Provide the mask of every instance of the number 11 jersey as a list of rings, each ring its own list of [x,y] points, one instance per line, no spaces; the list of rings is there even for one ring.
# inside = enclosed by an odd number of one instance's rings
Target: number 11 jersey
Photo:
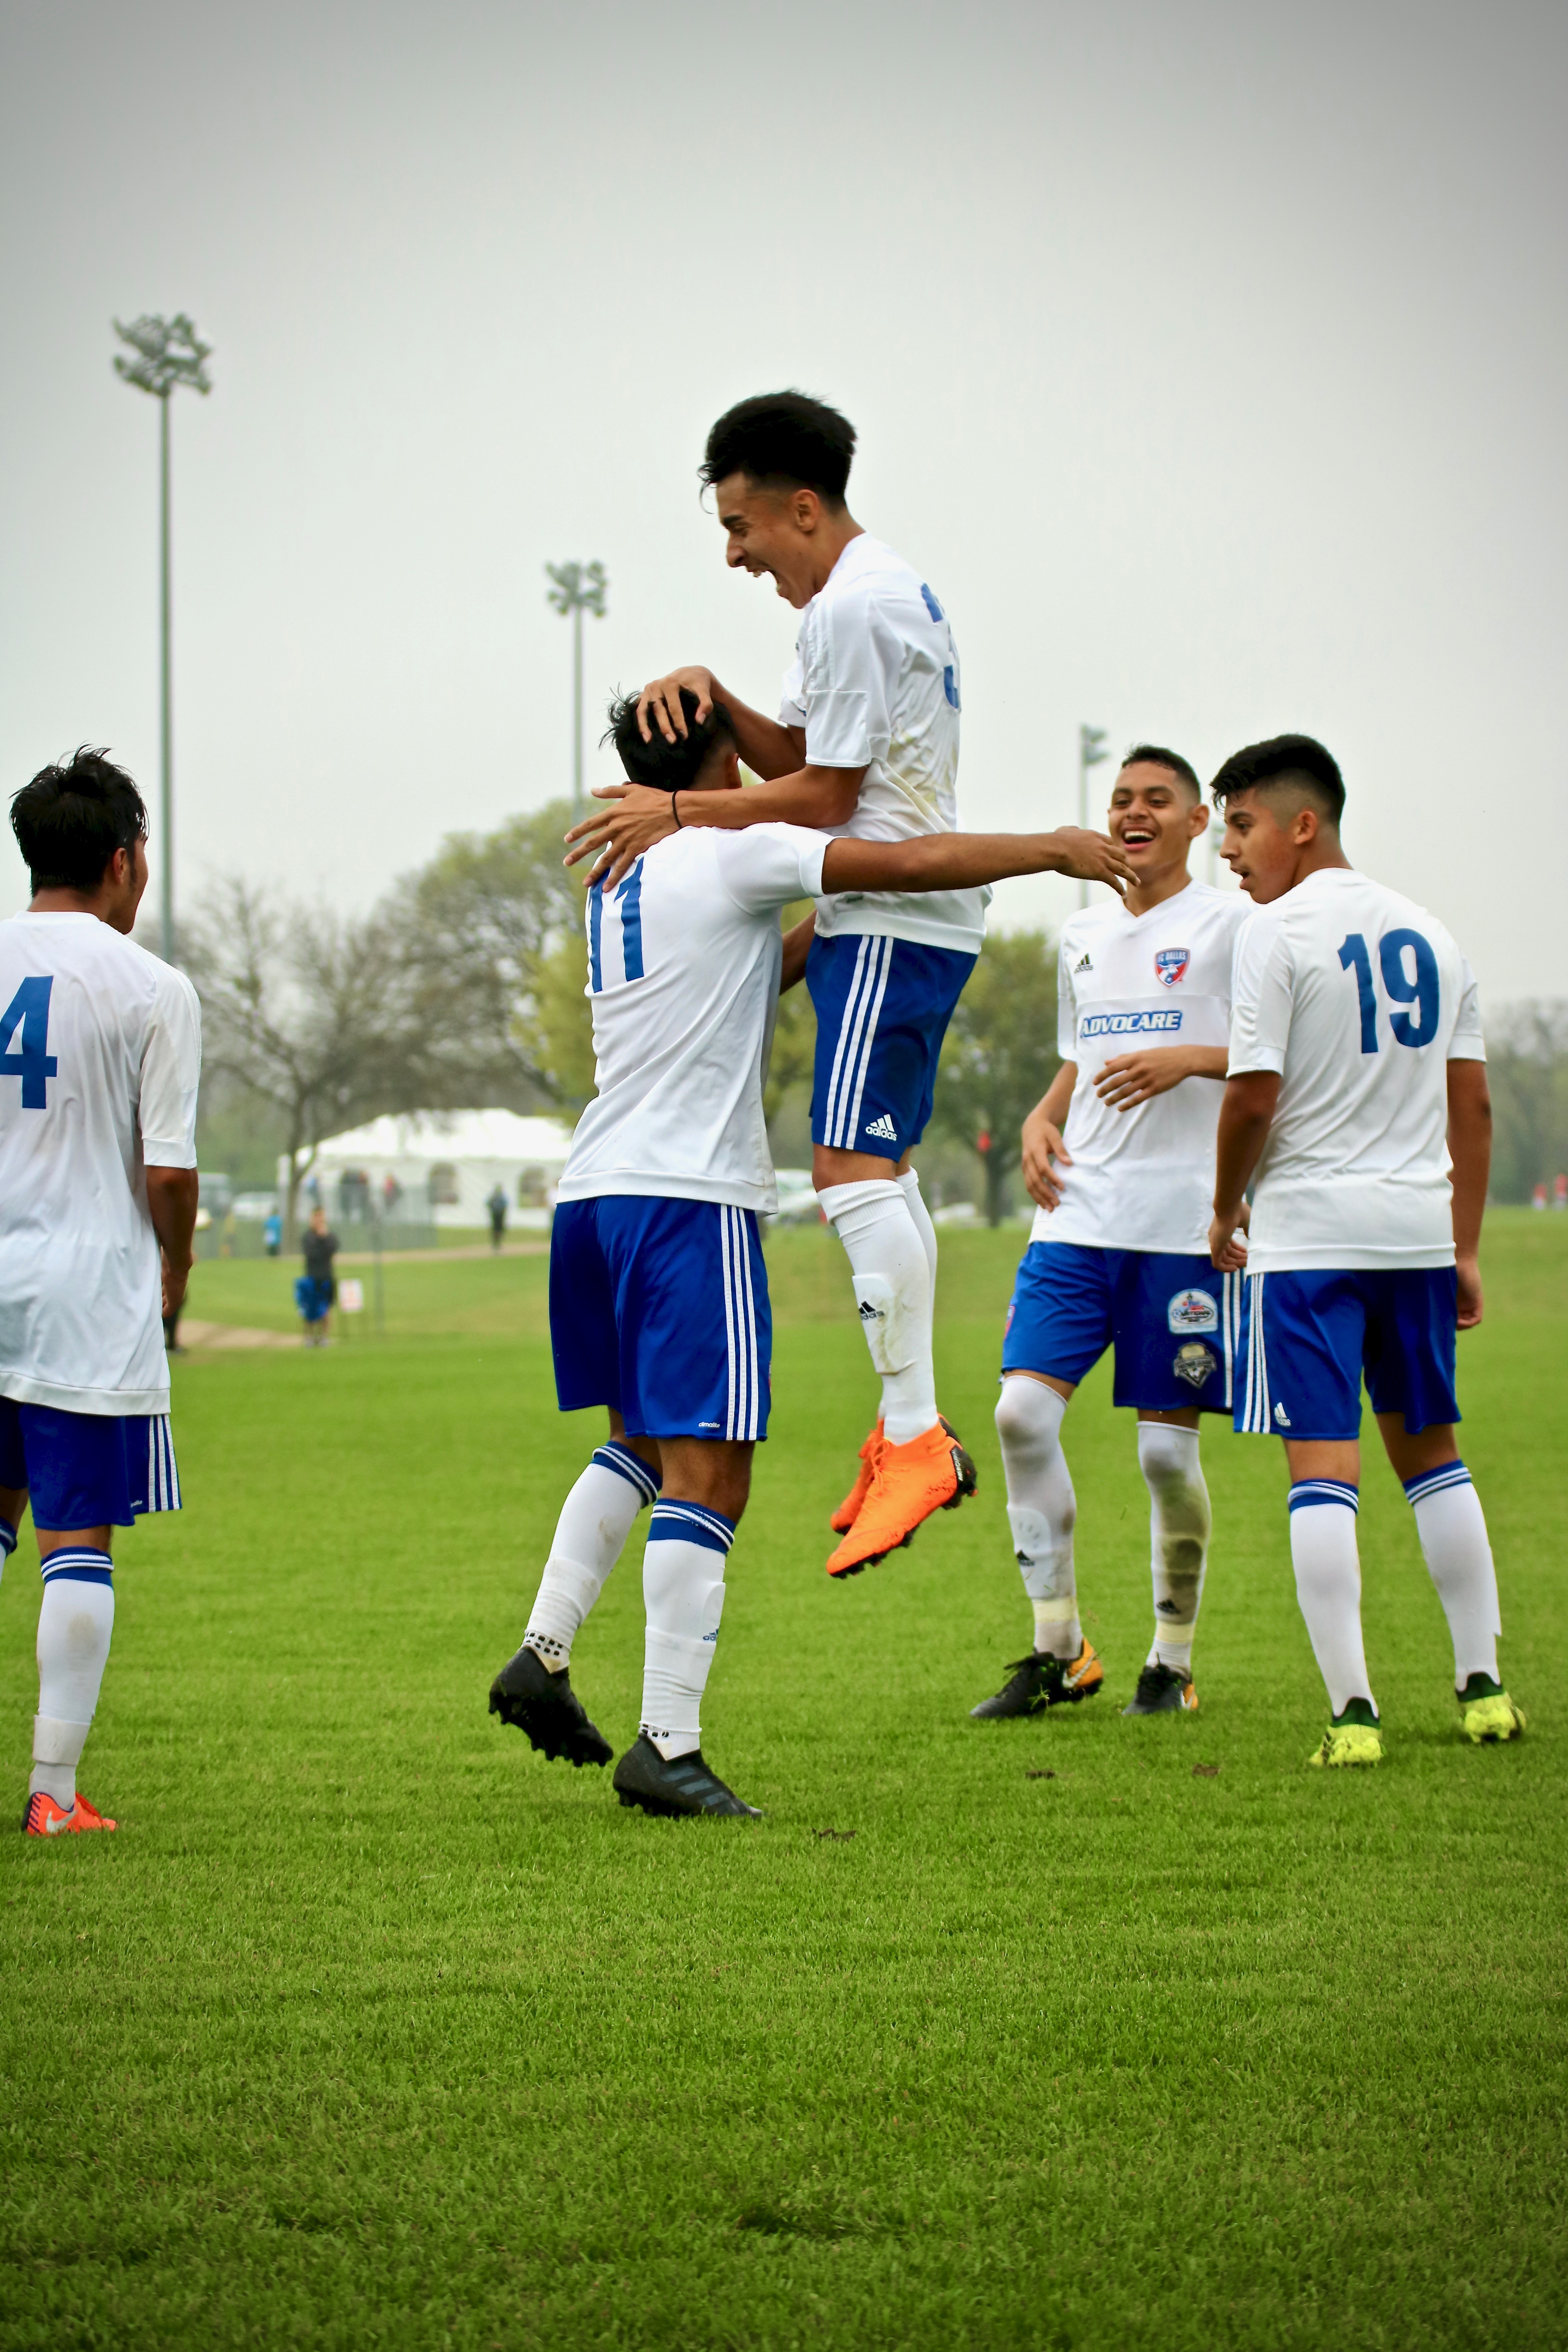
[[[90,913],[26,913],[0,923],[0,1397],[82,1413],[114,1416],[167,1412],[170,1384],[162,1329],[159,1247],[147,1206],[145,1166],[193,1168],[200,1051],[200,1008],[191,982]]]
[[[1447,929],[1423,908],[1352,868],[1316,871],[1280,898],[1255,910],[1237,939],[1228,1073],[1275,1072],[1282,1077],[1278,1108],[1255,1181],[1247,1271],[1439,1266],[1454,1263],[1447,1090],[1447,1063],[1485,1058],[1475,977]]]

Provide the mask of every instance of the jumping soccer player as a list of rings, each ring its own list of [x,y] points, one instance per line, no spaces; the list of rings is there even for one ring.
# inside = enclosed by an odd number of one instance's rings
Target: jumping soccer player
[[[710,435],[700,477],[712,487],[730,566],[768,578],[803,617],[777,721],[745,705],[702,667],[679,670],[645,687],[637,709],[640,732],[682,737],[682,693],[694,693],[700,720],[721,698],[730,712],[742,758],[767,782],[741,795],[682,793],[674,816],[669,794],[635,790],[573,830],[582,856],[609,845],[596,875],[615,883],[638,855],[679,824],[737,827],[782,820],[858,838],[901,840],[955,830],[960,697],[958,656],[945,610],[922,576],[857,522],[844,497],[857,435],[838,412],[795,392],[746,400],[720,419]],[[931,1341],[937,1239],[909,1160],[929,1120],[942,1039],[984,939],[985,888],[920,892],[846,890],[825,895],[800,932],[817,1023],[812,1114],[815,1187],[849,1259],[856,1303],[881,1386],[881,1412],[862,1450],[858,1480],[830,1522],[842,1539],[828,1562],[830,1574],[851,1574],[906,1541],[930,1513],[959,1500],[965,1474],[937,1407]]]
[[[1422,908],[1352,869],[1340,842],[1345,788],[1334,759],[1310,737],[1285,736],[1239,751],[1219,770],[1212,793],[1226,817],[1223,853],[1256,908],[1237,943],[1228,1078],[1219,1123],[1211,1252],[1215,1267],[1247,1271],[1235,1412],[1237,1429],[1282,1436],[1289,1464],[1291,1550],[1300,1602],[1327,1688],[1332,1721],[1309,1762],[1331,1768],[1380,1762],[1381,1724],[1363,1654],[1357,1534],[1363,1373],[1387,1454],[1413,1507],[1422,1551],[1449,1622],[1463,1731],[1475,1743],[1515,1738],[1526,1720],[1498,1680],[1499,1602],[1485,1517],[1456,1442],[1455,1333],[1482,1320],[1478,1255],[1489,1163],[1490,1115],[1476,982],[1446,928]],[[1239,1238],[1245,1189],[1257,1171],[1249,1233]]]
[[[1026,837],[934,834],[905,841],[835,838],[784,824],[731,830],[684,824],[686,798],[739,793],[738,729],[722,703],[684,694],[680,732],[642,740],[632,698],[613,707],[613,734],[630,773],[681,804],[682,825],[637,857],[618,886],[594,882],[586,914],[598,1093],[579,1121],[562,1180],[552,1240],[551,1318],[559,1403],[563,1411],[608,1407],[612,1432],[568,1499],[521,1649],[491,1685],[490,1706],[547,1756],[605,1764],[613,1753],[570,1686],[570,1649],[644,1501],[654,1505],[643,1569],[647,1627],[641,1730],[614,1775],[622,1803],[665,1814],[751,1812],[702,1759],[699,1713],[724,1603],[723,1565],[748,1496],[753,1444],[767,1435],[771,1319],[755,1216],[776,1203],[762,1095],[779,986],[799,978],[806,942],[780,940],[778,911],[792,900],[826,893],[975,889],[1006,874],[1057,870],[1116,883],[1131,867],[1111,842],[1078,830]]]
[[[1075,1492],[1061,1444],[1062,1423],[1074,1391],[1110,1345],[1115,1348],[1114,1403],[1138,1410],[1138,1460],[1150,1493],[1154,1641],[1124,1715],[1196,1709],[1191,1659],[1212,1521],[1197,1434],[1202,1412],[1229,1411],[1233,1328],[1230,1286],[1216,1283],[1205,1251],[1215,1131],[1226,1067],[1233,947],[1247,902],[1191,879],[1187,860],[1208,824],[1196,773],[1177,753],[1143,744],[1129,752],[1111,792],[1108,825],[1136,878],[1121,900],[1084,909],[1063,928],[1058,958],[1058,1074],[1023,1129],[1023,1171],[1038,1209],[1009,1309],[996,1423],[1006,1473],[1009,1527],[1034,1615],[1034,1644],[1000,1691],[971,1711],[979,1719],[1033,1715],[1089,1696],[1103,1685],[1103,1665],[1080,1630],[1074,1557]]]
[[[39,1689],[25,1832],[37,1836],[115,1829],[77,1789],[75,1775],[98,1701],[115,1616],[110,1532],[146,1513],[180,1508],[162,1316],[176,1314],[185,1292],[198,1201],[195,1131],[200,1066],[200,1006],[188,981],[130,939],[147,879],[145,809],[132,781],[100,751],[80,750],[68,763],[43,770],[13,798],[12,824],[33,880],[29,909],[0,925],[0,1560],[15,1549],[20,1516],[30,1498],[44,1584],[37,1642]]]

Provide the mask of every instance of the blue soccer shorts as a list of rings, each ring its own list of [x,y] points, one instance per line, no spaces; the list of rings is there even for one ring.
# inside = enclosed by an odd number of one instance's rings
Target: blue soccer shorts
[[[557,1205],[552,1226],[550,1276],[551,1329],[559,1405],[565,1412],[602,1405],[620,1412],[629,1435],[741,1440],[765,1439],[770,1404],[771,1317],[766,1274],[753,1213],[714,1202],[605,1194]]]
[[[133,1524],[140,1516],[181,1508],[181,1494],[168,1415],[98,1416],[0,1398],[0,1486],[28,1489],[34,1525],[56,1532]]]
[[[1278,1271],[1246,1276],[1235,1409],[1236,1430],[1316,1441],[1355,1440],[1361,1429],[1363,1375],[1375,1413],[1400,1412],[1408,1433],[1460,1420],[1456,1392],[1457,1274],[1452,1265],[1434,1268]]]
[[[812,1117],[813,1143],[898,1160],[919,1140],[931,1117],[939,1057],[949,1021],[977,958],[967,953],[868,933],[813,939],[805,976],[816,1017]]]
[[[1239,1320],[1239,1279],[1217,1273],[1205,1256],[1142,1252],[1032,1241],[1019,1266],[1005,1332],[1002,1369],[1079,1383],[1110,1346],[1115,1346],[1113,1403],[1152,1412],[1230,1411]]]

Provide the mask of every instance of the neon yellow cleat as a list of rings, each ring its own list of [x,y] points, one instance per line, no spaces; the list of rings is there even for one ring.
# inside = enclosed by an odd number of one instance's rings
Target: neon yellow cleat
[[[1306,1759],[1309,1766],[1316,1768],[1342,1768],[1377,1765],[1384,1759],[1384,1752],[1380,1727],[1358,1723],[1331,1724],[1319,1748]]]
[[[1517,1738],[1525,1731],[1527,1717],[1505,1691],[1460,1701],[1462,1735],[1474,1744],[1499,1743]]]

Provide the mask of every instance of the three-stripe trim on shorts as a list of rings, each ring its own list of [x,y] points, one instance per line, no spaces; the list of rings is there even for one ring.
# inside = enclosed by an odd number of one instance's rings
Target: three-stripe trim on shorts
[[[169,1415],[149,1415],[149,1454],[147,1478],[148,1511],[153,1512],[177,1510],[183,1507]]]
[[[890,935],[861,935],[841,1021],[824,1114],[826,1147],[856,1150],[858,1122],[869,1061],[896,942]]]
[[[719,1204],[721,1223],[721,1257],[728,1359],[728,1397],[724,1434],[730,1440],[755,1440],[758,1435],[760,1410],[760,1371],[756,1311],[747,1212],[729,1204]]]
[[[1243,1431],[1252,1433],[1268,1433],[1273,1428],[1268,1375],[1267,1353],[1263,1325],[1263,1286],[1267,1277],[1262,1273],[1245,1277],[1248,1285],[1248,1318],[1247,1342],[1243,1370],[1244,1390]],[[1238,1284],[1237,1303],[1237,1330],[1239,1335],[1240,1299]]]

